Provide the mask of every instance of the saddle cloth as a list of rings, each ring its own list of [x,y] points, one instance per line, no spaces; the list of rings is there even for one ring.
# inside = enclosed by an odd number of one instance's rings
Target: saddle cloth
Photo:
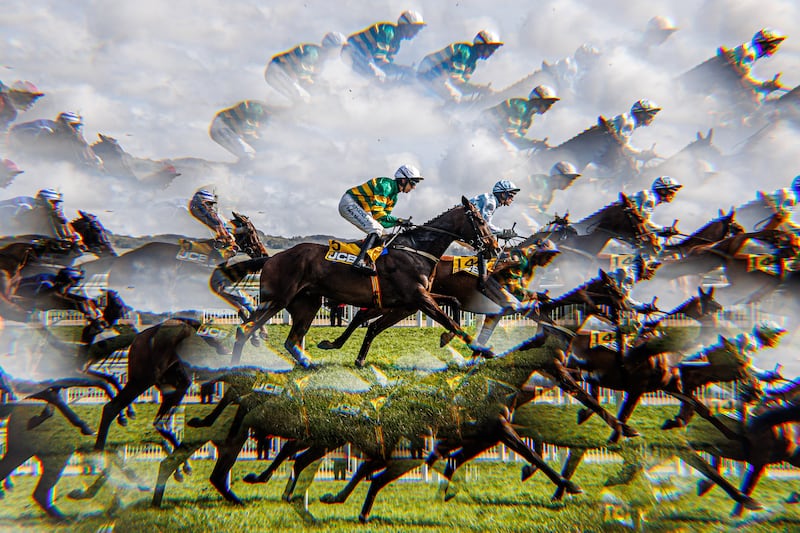
[[[350,264],[354,263],[361,249],[359,242],[346,242],[330,239],[329,246],[325,256],[325,260],[339,263]],[[383,253],[383,246],[378,246],[372,248],[367,251],[367,256],[374,262]]]

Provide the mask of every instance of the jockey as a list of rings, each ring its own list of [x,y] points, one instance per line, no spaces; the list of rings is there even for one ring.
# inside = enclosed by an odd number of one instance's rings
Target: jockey
[[[55,274],[48,272],[22,279],[14,295],[26,299],[30,302],[26,307],[31,311],[37,309],[37,300],[51,296],[72,301],[76,303],[78,307],[88,319],[93,320],[100,316],[95,306],[89,304],[90,300],[84,296],[78,295],[71,292],[85,277],[81,270],[71,267],[63,267]]]
[[[780,74],[776,75],[772,80],[763,81],[755,78],[751,75],[751,70],[755,62],[762,57],[769,57],[773,55],[786,37],[773,29],[764,28],[755,33],[751,41],[742,44],[733,49],[728,49],[724,47],[719,47],[718,54],[727,56],[741,72],[743,80],[756,92],[764,96],[781,87],[779,80]]]
[[[479,195],[470,199],[470,201],[480,212],[482,216],[491,230],[498,238],[505,239],[510,239],[517,236],[513,229],[503,229],[493,225],[491,221],[495,211],[498,206],[509,206],[514,201],[514,197],[520,190],[513,182],[504,179],[495,183],[491,192]]]
[[[552,166],[549,175],[539,174],[530,175],[530,181],[534,192],[531,194],[531,198],[534,202],[533,207],[541,213],[545,212],[550,206],[553,200],[555,191],[560,190],[566,190],[581,175],[573,164],[567,161],[559,161]]]
[[[659,261],[637,254],[633,261],[632,265],[628,267],[618,268],[610,274],[614,279],[626,297],[627,304],[638,313],[643,314],[650,314],[657,311],[655,304],[655,300],[651,303],[643,303],[633,299],[630,295],[635,284],[641,281],[646,281],[652,279],[657,269],[661,264]]]
[[[481,30],[475,37],[472,43],[460,42],[453,43],[443,49],[428,55],[422,60],[417,70],[417,78],[426,83],[438,93],[443,96],[448,96],[456,101],[488,91],[489,86],[480,86],[468,83],[476,68],[479,59],[488,59],[503,44],[495,34],[486,30]]]
[[[306,43],[298,45],[289,50],[273,56],[266,68],[264,75],[266,82],[283,95],[293,102],[309,102],[311,97],[308,91],[314,83],[324,62],[328,59],[339,55],[346,42],[346,37],[338,32],[330,32],[324,36],[321,45]]]
[[[235,156],[241,161],[255,158],[256,149],[250,144],[260,139],[260,133],[269,118],[269,111],[265,103],[255,100],[245,100],[232,107],[224,109],[216,114],[211,124],[209,132],[212,139]]]
[[[199,189],[193,196],[189,203],[189,213],[212,230],[216,242],[219,246],[218,251],[222,257],[229,258],[235,255],[236,240],[218,213],[217,206],[217,195],[205,189]]]
[[[5,131],[8,127],[16,118],[19,111],[26,111],[34,104],[37,99],[45,94],[40,92],[32,82],[18,80],[9,88],[0,81],[0,131]]]
[[[646,189],[633,194],[630,198],[643,218],[647,226],[654,232],[662,237],[669,237],[675,235],[675,229],[671,226],[660,227],[651,221],[651,216],[654,211],[655,207],[662,203],[668,203],[672,202],[677,192],[683,186],[676,180],[668,176],[660,176],[654,180],[650,189]]]
[[[397,201],[398,193],[410,193],[423,178],[419,170],[411,165],[401,165],[394,174],[394,179],[386,177],[376,177],[361,185],[351,188],[344,193],[339,204],[339,212],[341,216],[367,234],[358,256],[353,264],[355,270],[372,275],[376,275],[376,270],[366,262],[366,252],[377,244],[380,236],[384,235],[385,229],[397,226],[408,228],[411,224],[409,220],[395,217],[391,213]]]
[[[393,62],[403,40],[411,40],[426,26],[419,12],[409,10],[402,13],[398,19],[397,23],[385,22],[379,22],[347,37],[347,45],[344,50],[352,61],[352,68],[358,73],[384,82],[387,76],[403,76],[409,68],[397,65]]]
[[[46,215],[38,220],[39,227],[36,232],[53,236],[62,242],[67,243],[71,246],[76,243],[80,244],[80,237],[71,227],[66,217],[63,212],[62,205],[63,201],[61,193],[52,188],[39,190],[34,200],[34,210]]]
[[[533,122],[533,115],[546,113],[559,99],[551,87],[544,85],[538,85],[531,92],[527,99],[523,98],[511,98],[485,111],[484,115],[502,135],[504,139],[520,149],[527,149],[540,147],[545,142],[524,138]]]
[[[661,108],[651,101],[646,99],[642,99],[634,103],[629,112],[618,115],[608,122],[613,131],[618,137],[623,144],[623,149],[627,154],[636,159],[642,161],[646,161],[656,156],[652,150],[637,150],[629,144],[629,140],[634,130],[641,126],[646,126],[650,125]]]

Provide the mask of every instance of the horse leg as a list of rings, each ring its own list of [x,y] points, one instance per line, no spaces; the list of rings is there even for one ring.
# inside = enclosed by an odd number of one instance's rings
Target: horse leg
[[[298,483],[301,482],[299,492],[301,493],[305,492],[312,481],[321,464],[321,459],[333,448],[325,446],[313,446],[296,457],[293,467],[293,474],[288,481],[282,496],[283,500],[290,503],[300,498],[294,494],[298,489]],[[313,465],[313,468],[306,472],[304,471]]]
[[[42,473],[38,483],[34,491],[33,496],[34,501],[43,509],[48,516],[57,520],[64,520],[65,516],[53,505],[52,496],[52,490],[60,478],[63,471],[71,454],[67,454],[51,455],[49,454],[39,457],[42,469]]]
[[[710,491],[714,487],[714,483],[708,479],[702,479],[697,482],[697,493],[698,497],[701,497]],[[721,460],[719,456],[712,456],[710,465],[721,475]]]
[[[230,488],[229,479],[231,470],[242,448],[249,437],[249,428],[240,423],[237,427],[232,427],[225,441],[218,446],[218,457],[209,479],[211,483],[225,499],[237,505],[243,505],[243,503]]]
[[[679,414],[672,420],[667,421],[662,425],[662,429],[672,429],[676,427],[684,427],[691,419],[695,411],[728,438],[732,440],[736,440],[746,442],[747,437],[732,430],[728,427],[717,417],[699,400],[690,393],[683,394],[667,390],[666,393],[681,400],[681,406]]]
[[[174,433],[166,426],[167,418],[173,413],[184,397],[191,384],[191,380],[187,374],[183,366],[179,364],[174,364],[162,377],[161,383],[156,384],[158,388],[162,393],[162,401],[153,423],[153,426],[156,430],[167,442],[172,448],[171,450],[164,446],[166,453],[170,453],[181,445]],[[183,472],[187,473],[191,473],[191,467],[188,459],[183,465]],[[163,393],[163,387],[165,383],[170,385],[175,389],[171,392],[167,393]],[[182,482],[182,474],[176,473],[176,479]]]
[[[554,372],[553,376],[561,389],[575,397],[584,405],[600,416],[607,425],[615,431],[621,431],[622,435],[628,437],[635,437],[640,434],[633,428],[621,422],[612,415],[601,406],[598,401],[591,396],[582,388],[578,384],[567,371],[563,364],[556,358],[553,367]]]
[[[430,294],[422,288],[418,292],[419,303],[418,308],[449,331],[457,336],[466,344],[477,352],[490,356],[493,355],[487,350],[482,350],[480,346],[475,346],[473,342],[473,338],[468,334],[445,313],[436,303]]]
[[[95,451],[103,451],[110,427],[111,423],[123,409],[135,400],[139,396],[145,392],[154,383],[150,381],[142,381],[134,379],[129,381],[113,399],[106,403],[103,409],[100,424],[97,431],[97,437],[94,448]]]
[[[592,415],[594,412],[587,408],[581,408],[577,414],[577,421],[578,425],[580,425],[587,421]],[[595,384],[591,383],[588,386],[588,393],[593,399],[599,403],[599,392],[598,388]]]
[[[627,423],[644,391],[637,390],[635,391],[626,391],[624,398],[617,415],[617,418],[621,424]],[[615,443],[619,440],[619,432],[615,431],[609,439],[610,442]]]
[[[98,379],[114,388],[115,392],[118,393],[122,390],[122,386],[113,374],[109,374],[86,368],[85,373],[90,376]],[[125,413],[121,412],[118,416],[118,423],[122,426],[127,426],[126,414],[129,418],[134,419],[135,417],[135,412],[131,403],[127,408]],[[114,392],[99,385],[103,388],[110,399],[114,397]]]
[[[749,466],[742,483],[740,490],[744,495],[749,497],[757,484],[764,470],[764,465],[759,464],[757,465],[751,463]],[[743,503],[737,502],[732,512],[732,516],[737,517],[741,516],[743,509]]]
[[[265,483],[269,481],[274,473],[280,465],[305,448],[307,448],[307,445],[297,440],[289,440],[284,443],[279,452],[267,468],[259,474],[249,473],[243,479],[244,482],[252,484],[261,483]]]
[[[228,405],[232,404],[235,400],[234,395],[230,393],[230,389],[228,389],[213,410],[204,418],[194,417],[187,422],[187,425],[194,428],[209,427],[213,425]]]
[[[566,459],[562,468],[561,476],[567,480],[571,479],[581,462],[587,450],[584,448],[576,449],[570,448]],[[560,485],[550,500],[559,501],[563,498],[566,487]]]
[[[259,306],[253,314],[249,326],[244,326],[240,329],[237,329],[232,356],[231,363],[234,365],[239,363],[244,345],[249,338],[257,331],[261,329],[269,320],[285,307],[286,303],[274,301],[270,301],[263,307]]]
[[[571,494],[582,493],[582,490],[574,483],[564,478],[547,464],[542,457],[529,448],[521,439],[510,423],[505,417],[501,417],[499,424],[501,441],[515,452],[542,471],[557,487],[564,487],[567,492]]]
[[[523,482],[530,478],[536,471],[538,468],[530,464],[525,464],[521,470],[521,482]],[[542,456],[544,452],[543,445],[541,441],[534,442],[533,451],[539,455]]]
[[[753,510],[758,510],[762,508],[761,505],[750,497],[742,493],[733,486],[693,450],[688,448],[678,449],[677,453],[680,458],[699,472],[719,486],[733,499],[737,502],[743,504],[746,509]]]
[[[388,311],[375,321],[370,324],[363,339],[361,348],[354,364],[360,368],[364,367],[367,354],[375,337],[380,333],[398,322],[410,314],[414,310],[407,308],[396,308]]]
[[[365,479],[373,473],[384,467],[385,462],[377,460],[366,460],[361,463],[356,471],[343,489],[337,494],[326,493],[319,498],[322,503],[333,504],[337,504],[344,503],[360,482]]]
[[[386,465],[386,469],[376,476],[373,476],[359,517],[359,522],[366,523],[369,519],[369,515],[374,504],[375,499],[379,491],[391,482],[400,477],[409,471],[417,467],[421,462],[417,460],[390,460]]]
[[[58,389],[51,387],[32,395],[28,398],[39,399],[45,401],[49,404],[57,408],[71,424],[81,430],[82,435],[94,435],[94,430],[73,411],[64,401],[61,397]],[[40,414],[38,419],[29,421],[28,429],[32,429],[31,425],[35,428],[42,417]],[[50,417],[48,415],[45,419]]]
[[[452,317],[455,323],[460,327],[460,316],[461,308],[460,303],[456,298],[449,296],[436,294],[432,294],[432,296],[440,307],[444,304],[449,305],[452,311]],[[451,332],[443,332],[440,336],[440,347],[444,347],[454,338],[454,334]]]
[[[303,339],[308,331],[313,320],[322,305],[322,300],[321,296],[315,296],[300,294],[292,301],[287,308],[292,318],[292,326],[285,342],[284,346],[297,363],[303,367],[310,368],[314,366],[308,355],[302,347]]]
[[[355,331],[365,322],[382,314],[382,310],[375,308],[368,308],[366,309],[360,309],[350,322],[344,332],[333,341],[323,340],[318,343],[317,347],[321,349],[340,349]]]
[[[209,441],[201,442],[194,441],[191,445],[183,443],[176,448],[161,461],[152,501],[151,506],[157,508],[161,506],[165,490],[166,484],[170,476],[177,471],[180,465],[186,463],[193,453]]]
[[[503,315],[497,314],[495,315],[485,315],[484,321],[480,331],[477,336],[476,343],[481,346],[487,346],[488,341],[501,319]]]

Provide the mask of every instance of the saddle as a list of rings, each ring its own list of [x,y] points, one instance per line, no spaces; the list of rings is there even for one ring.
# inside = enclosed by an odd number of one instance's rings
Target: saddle
[[[226,259],[218,249],[214,245],[214,241],[195,241],[187,239],[178,239],[179,250],[175,258],[179,261],[184,261],[191,262],[207,266],[212,266]]]
[[[360,251],[360,241],[341,241],[330,238],[328,250],[325,255],[325,260],[335,262],[346,264],[350,264],[354,263]],[[383,245],[381,244],[370,249],[365,253],[374,263],[377,259],[384,251]]]

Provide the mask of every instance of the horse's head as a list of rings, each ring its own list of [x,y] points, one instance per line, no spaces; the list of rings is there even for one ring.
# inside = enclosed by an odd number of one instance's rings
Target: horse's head
[[[231,223],[235,226],[234,233],[237,247],[252,258],[264,257],[268,255],[267,250],[260,238],[255,227],[247,216],[232,211],[232,216]]]
[[[701,317],[708,316],[723,310],[723,306],[714,299],[714,288],[713,286],[704,292],[701,287],[698,287],[698,298],[700,306],[700,313]]]
[[[106,302],[103,311],[103,320],[110,326],[116,323],[120,318],[124,318],[131,308],[126,305],[117,291],[110,290],[106,290],[105,298]]]
[[[475,248],[478,253],[488,257],[493,257],[498,255],[500,248],[488,224],[479,211],[466,197],[462,196],[462,205],[464,209],[465,219],[465,224],[457,231],[466,243]]]
[[[607,304],[613,308],[619,310],[628,308],[628,299],[626,293],[615,279],[603,270],[599,268],[597,277],[589,282],[586,288],[587,292],[591,297],[600,303],[604,300],[608,302]],[[599,301],[598,296],[602,298]]]
[[[726,230],[725,231],[723,238],[744,233],[745,231],[744,227],[738,223],[735,219],[735,208],[732,206],[728,214],[723,214],[720,210],[721,219],[725,225]]]
[[[108,234],[103,225],[95,215],[79,210],[80,217],[71,222],[72,227],[79,233],[84,244],[89,251],[99,256],[115,256],[117,255],[108,237]]]
[[[606,210],[606,216],[598,222],[597,226],[613,232],[620,238],[635,247],[651,255],[657,255],[662,250],[656,234],[650,230],[643,216],[626,194],[620,192],[619,201]],[[613,208],[619,206],[618,210]]]

